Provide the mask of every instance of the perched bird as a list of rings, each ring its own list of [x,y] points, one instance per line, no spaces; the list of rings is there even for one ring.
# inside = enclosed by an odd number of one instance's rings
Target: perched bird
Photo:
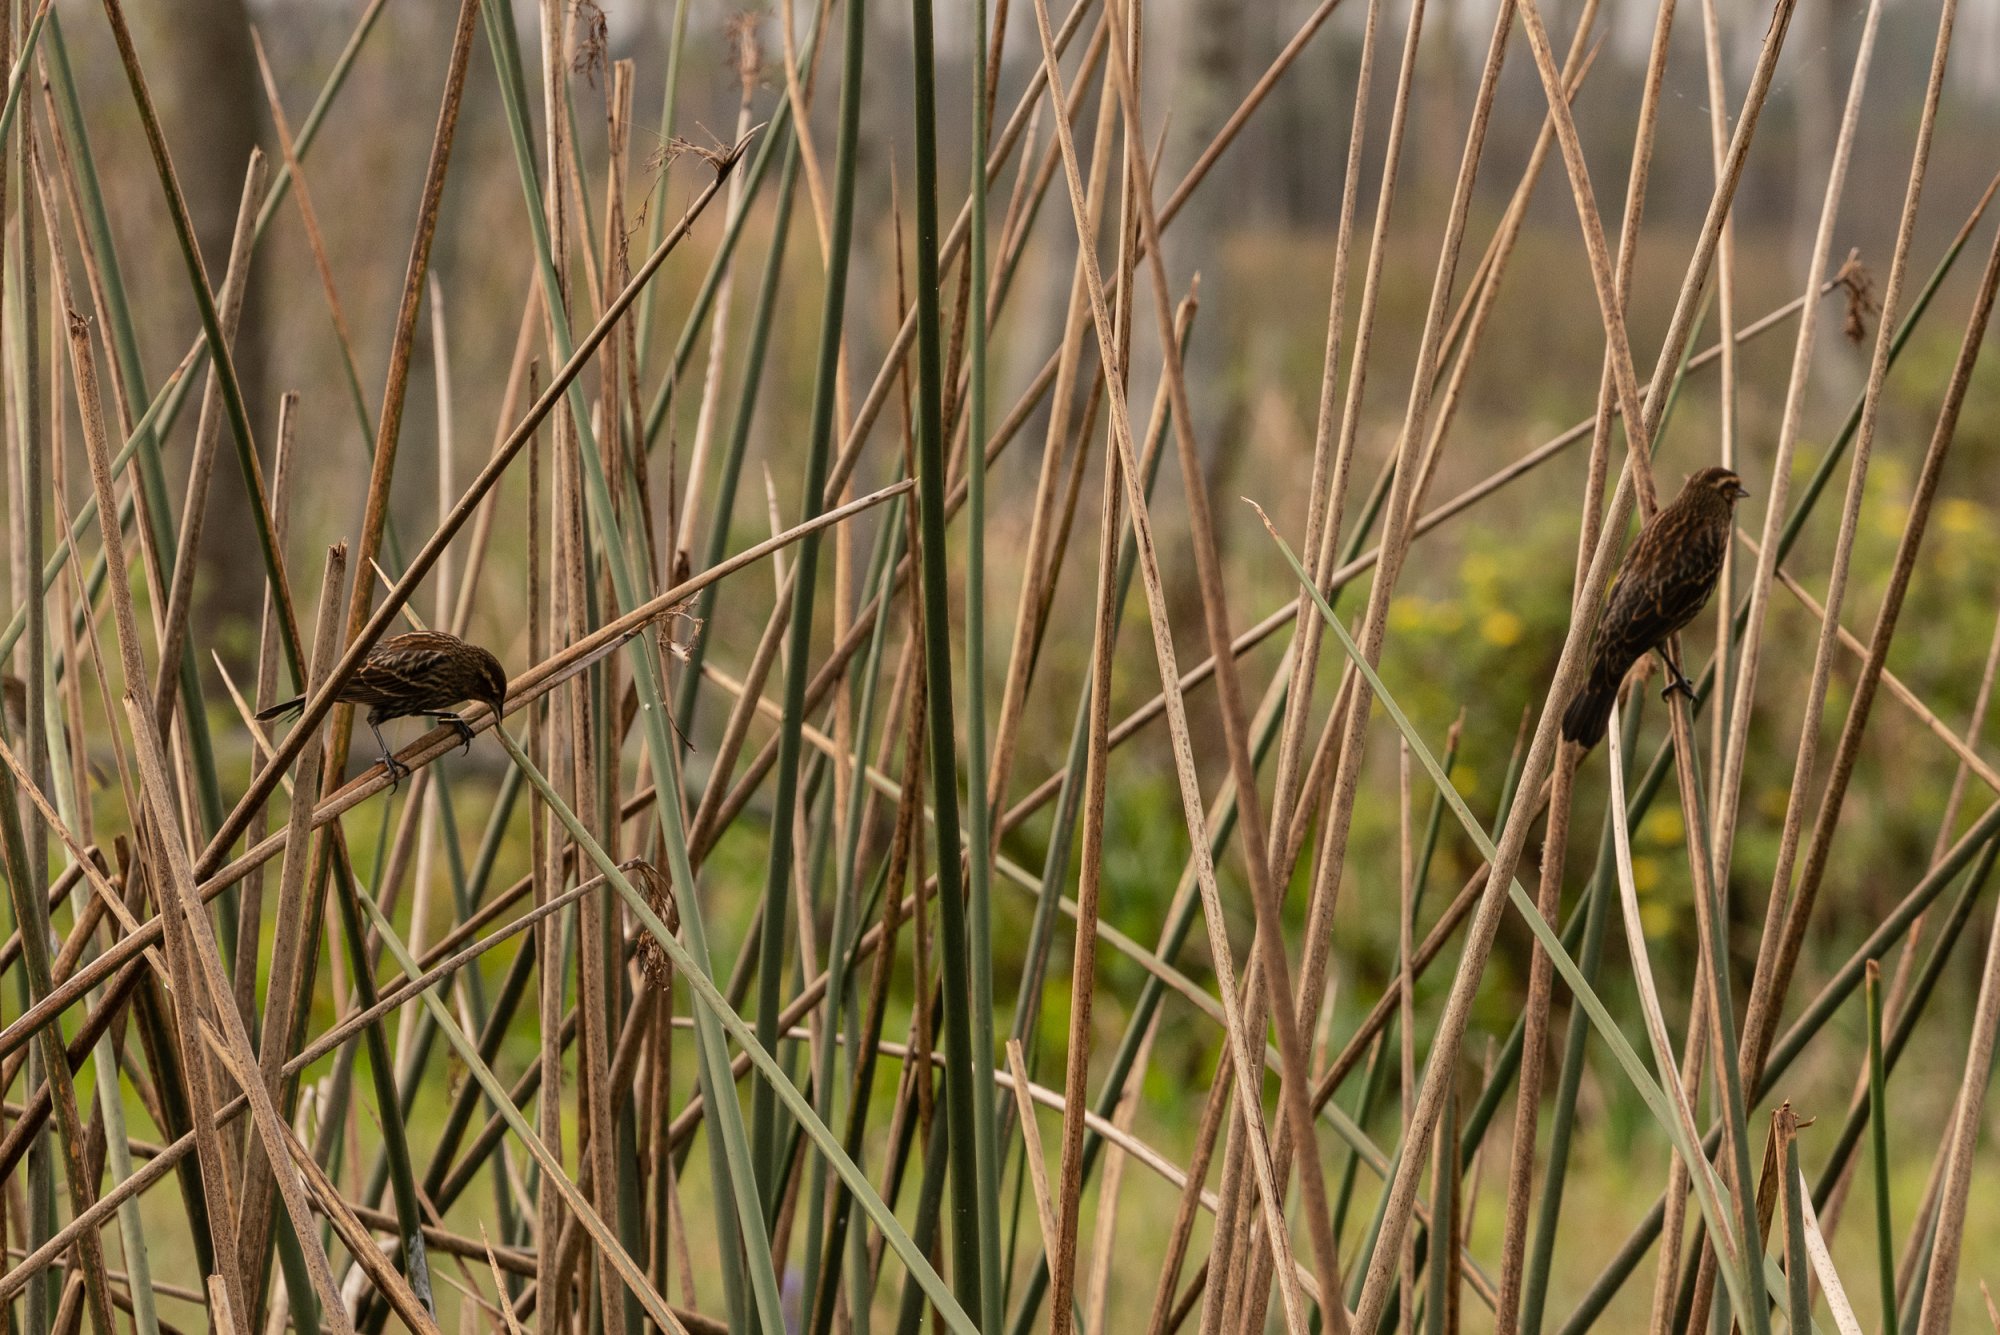
[[[465,699],[485,703],[498,717],[506,697],[507,677],[499,661],[488,650],[445,633],[421,630],[381,640],[335,695],[338,702],[368,706],[367,722],[382,750],[382,762],[396,785],[408,770],[393,754],[381,735],[379,724],[393,719],[422,715],[456,730],[468,748],[474,733],[452,707]],[[305,702],[303,695],[260,711],[255,718],[266,721],[301,712]]]
[[[1659,652],[1670,679],[1662,698],[1679,689],[1692,698],[1693,688],[1669,655],[1666,641],[1703,609],[1719,576],[1732,532],[1734,504],[1749,494],[1733,470],[1712,466],[1690,476],[1681,493],[1642,528],[1610,590],[1596,634],[1588,677],[1563,714],[1562,737],[1589,749],[1605,735],[1610,710],[1629,667],[1650,650]]]

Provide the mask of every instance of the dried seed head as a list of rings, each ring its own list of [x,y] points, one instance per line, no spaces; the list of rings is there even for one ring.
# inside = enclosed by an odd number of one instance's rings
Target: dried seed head
[[[657,621],[660,651],[680,662],[690,661],[692,647],[699,638],[704,624],[702,618],[692,614],[693,598],[674,605]]]
[[[608,20],[602,7],[594,0],[573,0],[572,12],[577,28],[577,44],[572,61],[573,72],[583,75],[593,88],[597,87],[599,76],[608,65]]]
[[[1855,250],[1850,253],[1834,280],[1843,289],[1847,304],[1843,327],[1845,335],[1851,342],[1860,343],[1866,337],[1868,317],[1879,312],[1879,304],[1874,294],[1871,275]]]
[[[719,176],[734,159],[737,148],[714,141],[709,145],[703,145],[680,136],[674,136],[652,154],[648,161],[648,169],[656,173],[664,170],[683,155],[692,155],[707,163]]]
[[[643,894],[650,909],[665,925],[670,933],[678,936],[680,921],[676,899],[670,877],[654,864],[642,859],[631,859],[620,868]],[[637,955],[641,971],[648,984],[656,988],[665,988],[671,984],[672,964],[665,950],[651,932],[642,928],[639,937]]]
[[[760,82],[763,59],[759,38],[760,16],[750,12],[739,12],[725,23],[725,42],[729,51],[728,64],[737,75],[741,89],[747,98]]]

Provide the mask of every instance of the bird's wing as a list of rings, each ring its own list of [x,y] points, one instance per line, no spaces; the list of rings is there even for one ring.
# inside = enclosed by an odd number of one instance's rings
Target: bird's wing
[[[357,670],[339,697],[348,702],[373,706],[395,706],[406,702],[429,686],[438,675],[451,669],[453,660],[448,645],[430,642],[429,638],[409,635],[387,642]]]

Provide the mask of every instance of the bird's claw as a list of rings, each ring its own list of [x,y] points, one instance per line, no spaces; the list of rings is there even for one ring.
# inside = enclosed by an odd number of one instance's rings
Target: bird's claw
[[[391,780],[391,794],[395,793],[399,790],[401,779],[412,773],[411,768],[399,760],[393,755],[385,752],[381,761]]]
[[[468,753],[475,735],[471,727],[458,715],[451,713],[441,713],[428,716],[435,725],[449,728],[457,735],[461,743],[460,748],[461,754]]]
[[[1693,686],[1685,677],[1676,674],[1662,689],[1660,694],[1663,701],[1668,701],[1677,693],[1682,695],[1691,703],[1695,700],[1695,692]]]

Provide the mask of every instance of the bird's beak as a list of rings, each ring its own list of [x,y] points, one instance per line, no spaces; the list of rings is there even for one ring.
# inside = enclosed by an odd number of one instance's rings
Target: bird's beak
[[[1733,485],[1733,499],[1741,499],[1748,498],[1752,493],[1739,482]]]

